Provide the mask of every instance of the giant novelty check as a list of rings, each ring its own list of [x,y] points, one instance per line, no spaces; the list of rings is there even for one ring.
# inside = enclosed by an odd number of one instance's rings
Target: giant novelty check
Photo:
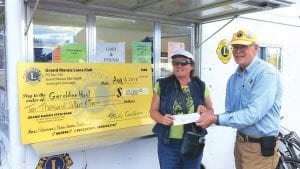
[[[150,64],[97,64],[75,63],[61,63],[57,64],[45,63],[18,63],[18,70],[19,107],[20,115],[22,144],[27,144],[74,136],[117,129],[143,125],[152,123],[149,113],[149,109],[152,95],[152,76]]]

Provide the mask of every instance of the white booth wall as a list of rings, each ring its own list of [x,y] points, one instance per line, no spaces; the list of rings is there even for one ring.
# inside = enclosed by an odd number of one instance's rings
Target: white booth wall
[[[240,29],[245,29],[250,30],[257,35],[260,46],[270,46],[281,47],[282,51],[282,68],[280,72],[283,84],[283,91],[281,115],[282,117],[281,126],[294,131],[299,135],[300,133],[299,120],[300,114],[297,112],[299,108],[298,103],[300,92],[299,86],[300,82],[299,75],[296,75],[300,68],[298,64],[300,60],[298,52],[300,43],[300,31],[299,20],[295,20],[287,24],[285,22],[288,17],[279,18],[278,15],[274,15],[267,20],[262,20],[252,19],[260,16],[264,16],[262,12],[258,15],[252,14],[246,17],[237,18],[205,43],[202,46],[201,78],[210,86],[212,98],[216,114],[223,113],[225,105],[225,95],[227,79],[235,70],[237,66],[232,57],[228,64],[223,64],[218,58],[216,51],[218,43],[223,39],[230,40],[233,33]],[[203,161],[207,168],[215,168],[222,169],[233,168],[233,151],[235,130],[227,127],[213,126],[209,128],[209,133],[207,139],[207,144]],[[203,25],[203,39],[207,38],[230,20],[222,21]],[[265,13],[269,16],[271,14]]]

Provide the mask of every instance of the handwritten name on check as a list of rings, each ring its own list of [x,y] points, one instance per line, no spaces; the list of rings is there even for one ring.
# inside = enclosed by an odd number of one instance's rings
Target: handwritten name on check
[[[195,113],[186,114],[174,115],[174,118],[173,125],[181,125],[195,122],[196,121],[199,119],[200,119],[200,114],[197,112]]]

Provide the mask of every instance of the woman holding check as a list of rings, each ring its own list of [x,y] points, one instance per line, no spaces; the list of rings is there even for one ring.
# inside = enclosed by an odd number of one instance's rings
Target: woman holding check
[[[199,105],[204,105],[209,112],[213,112],[212,102],[209,95],[209,91],[204,82],[194,75],[194,57],[190,52],[183,50],[177,50],[172,57],[173,74],[165,78],[159,79],[154,88],[153,96],[150,111],[151,118],[157,123],[152,130],[158,138],[158,154],[160,166],[161,169],[200,169],[201,162],[203,153],[202,149],[194,155],[186,155],[182,154],[181,149],[184,133],[195,129],[199,132],[205,133],[207,131],[199,127],[194,123],[173,126],[174,117],[173,115],[193,113],[201,110],[197,110]]]

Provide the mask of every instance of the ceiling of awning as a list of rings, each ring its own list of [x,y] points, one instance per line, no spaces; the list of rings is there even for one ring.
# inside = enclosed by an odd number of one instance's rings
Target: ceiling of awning
[[[76,8],[81,10],[86,9],[84,10],[95,11],[101,13],[112,13],[110,14],[137,16],[159,19],[165,19],[194,22],[207,22],[215,20],[227,18],[238,15],[274,9],[283,7],[287,7],[294,3],[290,0],[39,0],[39,6],[44,6],[69,7]],[[29,3],[34,4],[37,0],[28,0]]]

